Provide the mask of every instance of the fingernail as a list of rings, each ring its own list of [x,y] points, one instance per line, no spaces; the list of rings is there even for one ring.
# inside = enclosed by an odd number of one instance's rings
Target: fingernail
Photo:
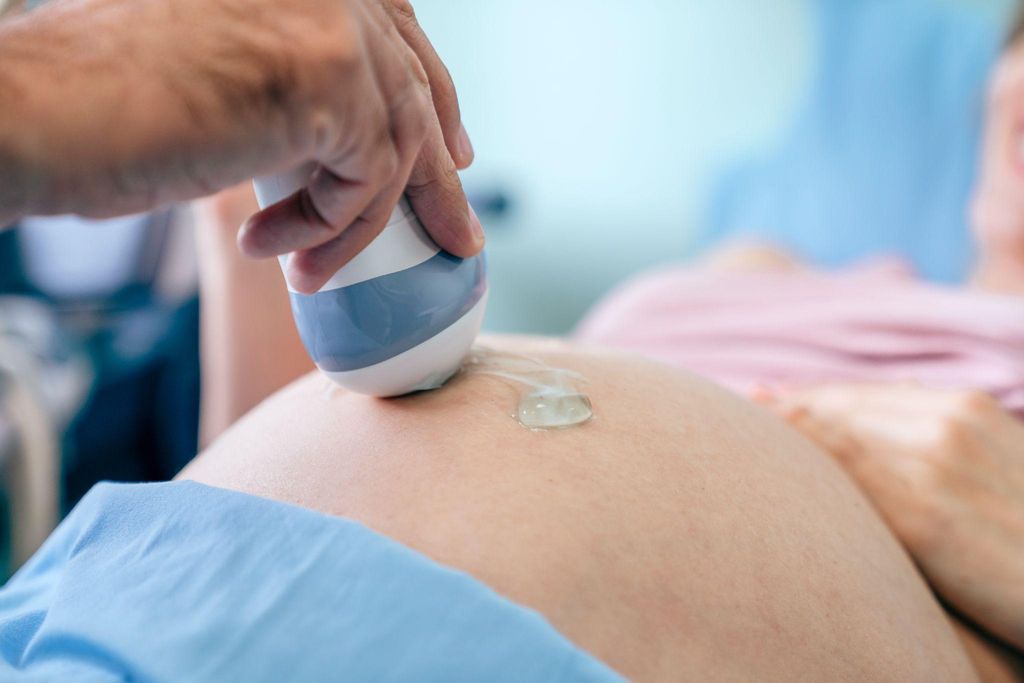
[[[485,240],[485,233],[481,222],[474,209],[471,204],[468,205],[470,221],[470,226],[477,243],[482,246],[482,245]]]
[[[464,125],[461,125],[457,138],[457,151],[460,158],[460,166],[467,166],[474,160],[475,152],[467,131]]]

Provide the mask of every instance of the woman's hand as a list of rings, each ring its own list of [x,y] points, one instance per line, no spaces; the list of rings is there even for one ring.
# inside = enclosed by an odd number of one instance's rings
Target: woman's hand
[[[0,23],[0,225],[28,214],[78,213],[97,216],[135,212],[166,202],[205,196],[250,178],[317,162],[318,168],[307,188],[250,220],[239,236],[243,251],[257,258],[298,251],[290,274],[298,290],[313,291],[378,235],[402,193],[407,192],[422,222],[440,246],[457,255],[470,256],[481,249],[484,237],[463,193],[456,170],[471,163],[473,152],[463,128],[451,79],[415,19],[408,0],[83,0],[71,3],[55,3]]]
[[[868,496],[942,598],[991,633],[1024,651],[1024,424],[1006,412],[994,399],[984,394],[934,391],[908,385],[886,386],[834,386],[759,397],[805,435],[834,456]]]
[[[995,71],[990,86],[981,173],[972,205],[972,222],[979,248],[978,283],[988,288],[1024,294],[1024,36],[1020,36],[1002,58]]]

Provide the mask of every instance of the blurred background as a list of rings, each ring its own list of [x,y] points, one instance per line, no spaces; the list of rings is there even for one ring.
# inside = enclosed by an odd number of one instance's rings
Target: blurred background
[[[839,266],[880,252],[901,254],[926,277],[949,282],[963,278],[971,253],[965,212],[974,175],[986,80],[1001,48],[1014,4],[1009,0],[666,0],[416,0],[417,14],[458,84],[465,123],[477,149],[477,163],[465,175],[467,189],[488,230],[492,293],[486,327],[494,332],[568,333],[591,304],[623,279],[650,267],[687,260],[723,239],[754,238],[777,242],[824,266]],[[4,464],[3,551],[15,563],[96,480],[158,480],[173,476],[195,453],[198,403],[198,317],[194,255],[186,207],[110,221],[85,222],[69,217],[33,219],[0,234],[0,463]]]
[[[639,269],[687,257],[726,235],[755,233],[780,241],[829,266],[882,250],[903,253],[931,278],[959,279],[968,260],[964,208],[974,164],[984,84],[1014,2],[1007,0],[643,0],[587,0],[494,2],[467,0],[419,0],[415,5],[421,21],[447,63],[458,86],[466,124],[480,154],[465,180],[476,193],[507,198],[509,211],[488,221],[493,290],[488,325],[492,330],[564,333],[603,291]]]

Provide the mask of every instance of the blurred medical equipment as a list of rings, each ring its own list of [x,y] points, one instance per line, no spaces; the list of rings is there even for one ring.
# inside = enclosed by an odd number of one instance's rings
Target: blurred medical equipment
[[[402,198],[381,234],[312,296],[290,291],[292,308],[303,343],[317,366],[333,381],[355,392],[384,397],[439,388],[456,373],[479,332],[486,308],[487,285],[484,255],[462,260],[441,250],[426,233],[406,199]],[[281,201],[306,185],[313,170],[307,166],[290,173],[256,180],[254,184],[261,208]]]
[[[0,464],[4,474],[0,478],[7,501],[11,568],[15,568],[28,559],[55,527],[60,518],[61,486],[62,434],[84,399],[92,377],[91,366],[81,351],[75,352],[61,332],[53,313],[42,303],[27,298],[1,297],[0,302]]]
[[[124,481],[159,480],[171,477],[195,454],[198,417],[198,305],[196,299],[196,270],[191,230],[185,211],[165,211],[98,222],[67,216],[25,219],[16,229],[0,233],[0,294],[30,299],[50,317],[68,351],[85,358],[91,370],[91,388],[72,409],[73,418],[58,425],[58,441],[62,455],[62,508],[72,506],[97,480],[110,479]]]

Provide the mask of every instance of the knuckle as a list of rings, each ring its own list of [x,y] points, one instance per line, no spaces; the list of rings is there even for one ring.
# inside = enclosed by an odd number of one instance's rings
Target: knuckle
[[[960,393],[955,397],[954,404],[956,413],[964,418],[973,419],[983,418],[993,413],[999,407],[996,399],[989,394],[981,391],[970,391]]]
[[[339,138],[339,132],[334,113],[323,108],[315,108],[310,112],[308,125],[313,149],[317,151],[324,151],[332,149],[336,146]]]
[[[406,137],[405,142],[409,149],[416,149],[421,145],[427,137],[429,130],[429,122],[427,118],[423,116],[414,115],[409,117],[405,134]]]
[[[407,115],[426,119],[431,106],[431,94],[429,78],[423,66],[410,50],[410,56],[407,62],[409,67],[403,72],[401,84],[393,96],[390,107],[393,116]]]
[[[305,105],[302,112],[300,131],[309,137],[308,142],[319,150],[327,150],[339,144],[353,124],[361,120],[361,110],[366,104],[345,95],[347,88],[339,88],[337,84],[351,82],[352,70],[346,75],[339,75],[337,71],[323,70],[318,72],[308,71],[294,79],[305,94],[303,97]]]
[[[397,20],[409,24],[418,24],[415,10],[410,0],[389,0],[391,8]]]
[[[305,85],[315,94],[327,95],[339,91],[338,82],[351,76],[353,72],[361,66],[362,60],[358,40],[339,40],[336,35],[327,30],[321,30],[308,37],[298,46],[293,49],[298,65],[294,72],[295,79],[305,79]]]
[[[389,142],[388,146],[377,156],[377,161],[375,168],[374,180],[382,184],[387,182],[397,174],[400,165],[398,155],[393,145]]]
[[[416,52],[410,47],[406,45],[403,50],[403,60],[406,68],[402,72],[402,86],[399,91],[403,94],[407,94],[410,92],[421,92],[429,95],[431,91],[431,84],[428,72]]]
[[[416,196],[440,198],[444,200],[463,195],[461,182],[454,164],[448,155],[440,152],[433,141],[428,141],[421,149],[420,157],[417,161],[416,168],[409,183],[408,191]]]
[[[428,209],[434,210],[438,202],[438,182],[435,178],[424,182],[412,183],[407,185],[406,192],[410,199],[414,201],[426,203]]]
[[[432,111],[429,87],[424,88],[417,88],[415,92],[409,97],[409,103],[410,115],[414,117],[424,130],[428,129],[429,123],[432,116]]]
[[[409,68],[409,72],[411,83],[415,85],[421,92],[430,93],[432,87],[428,73],[419,58],[410,49]]]
[[[970,437],[970,427],[965,421],[957,417],[948,417],[940,420],[932,431],[930,438],[927,442],[928,447],[925,452],[927,462],[942,463],[948,461],[952,455],[960,451]]]
[[[432,213],[443,217],[445,226],[455,231],[455,226],[460,224],[460,203],[461,187],[457,179],[453,179],[446,175],[442,174],[420,183],[410,184],[407,188],[407,193],[411,199],[422,204]]]

